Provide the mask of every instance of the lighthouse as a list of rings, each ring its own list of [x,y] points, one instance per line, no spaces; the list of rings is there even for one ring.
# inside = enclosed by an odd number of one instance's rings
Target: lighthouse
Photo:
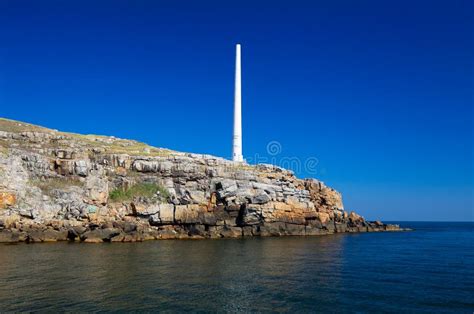
[[[235,79],[234,102],[234,110],[233,133],[233,143],[232,160],[238,162],[242,162],[244,161],[242,153],[242,123],[241,108],[242,104],[241,93],[241,45],[237,43],[236,48],[235,73]]]

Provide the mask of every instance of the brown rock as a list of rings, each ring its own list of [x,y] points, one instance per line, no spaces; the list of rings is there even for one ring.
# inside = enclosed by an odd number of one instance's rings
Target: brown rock
[[[105,242],[102,239],[98,238],[87,238],[82,241],[85,243],[100,243]]]
[[[8,208],[9,207],[15,205],[16,201],[16,196],[14,193],[3,191],[4,192],[0,192],[0,209]]]
[[[285,203],[281,202],[274,202],[273,205],[276,210],[285,211],[291,211],[291,206]]]
[[[26,240],[26,237],[24,233],[20,232],[17,230],[1,230],[0,233],[0,243],[12,243],[21,242]]]
[[[112,237],[110,241],[113,242],[123,242],[125,237],[125,235],[124,234],[121,234],[117,235],[113,237]]]
[[[385,226],[385,230],[388,231],[399,231],[401,230],[399,226],[399,225],[392,224],[388,224]]]
[[[81,235],[81,240],[85,242],[92,243],[102,242],[105,241],[109,241],[114,237],[119,234],[120,234],[120,229],[116,228],[107,228],[103,229],[96,229],[89,231],[86,232]]]
[[[242,227],[242,236],[247,237],[249,237],[255,235],[254,230],[258,229],[255,227],[257,226],[246,226]]]
[[[242,229],[239,227],[225,226],[224,225],[220,231],[220,235],[225,238],[232,238],[241,237],[242,235]]]
[[[342,233],[346,232],[346,228],[347,228],[346,224],[342,223],[336,223],[335,227],[335,231],[338,233]]]
[[[207,211],[206,210],[206,209],[201,207],[201,206],[194,204],[190,205],[179,205],[175,206],[174,217],[176,223],[192,224],[201,222],[200,221],[200,213]]]
[[[174,205],[172,204],[160,204],[159,207],[160,208],[159,215],[161,223],[165,224],[174,222]]]
[[[215,208],[217,204],[217,197],[215,192],[213,193],[212,193],[209,201],[208,208]]]
[[[329,222],[330,218],[330,215],[327,213],[323,212],[319,212],[318,214],[317,212],[317,217],[320,222],[324,225],[325,225]]]
[[[158,231],[159,233],[159,238],[162,239],[166,240],[167,239],[176,239],[178,236],[178,232],[171,226],[165,226]]]

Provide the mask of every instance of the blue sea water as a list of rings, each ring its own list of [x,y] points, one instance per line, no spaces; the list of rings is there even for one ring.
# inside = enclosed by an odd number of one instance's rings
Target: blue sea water
[[[415,228],[412,232],[341,234],[327,236],[212,240],[175,240],[138,243],[90,244],[56,243],[25,245],[0,245],[0,311],[73,311],[108,311],[229,312],[319,312],[339,313],[394,312],[441,313],[474,313],[474,223],[401,222],[401,226]]]

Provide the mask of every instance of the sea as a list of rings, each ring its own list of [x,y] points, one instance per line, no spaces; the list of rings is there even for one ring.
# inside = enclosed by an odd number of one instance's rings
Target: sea
[[[61,243],[0,245],[0,312],[201,312],[233,312],[360,313],[474,313],[474,223],[398,222],[403,227],[409,227],[414,231],[328,235],[324,236],[203,240],[168,240],[137,243],[115,243],[93,244]]]

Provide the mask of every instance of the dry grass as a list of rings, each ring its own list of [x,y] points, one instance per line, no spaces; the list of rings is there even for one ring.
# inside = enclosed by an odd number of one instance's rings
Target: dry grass
[[[228,166],[228,168],[233,170],[236,171],[240,171],[238,170],[245,171],[250,171],[255,170],[255,167],[251,165],[242,163],[233,163]]]
[[[8,142],[4,140],[0,140],[0,154],[5,155],[9,154],[8,153],[9,147]]]
[[[48,178],[43,180],[35,179],[31,181],[31,185],[36,186],[40,188],[44,194],[51,196],[54,190],[60,190],[64,191],[69,189],[71,187],[81,187],[85,184],[78,179],[71,177],[58,177],[56,178]]]
[[[16,133],[28,131],[47,132],[51,132],[52,130],[42,127],[27,123],[21,122],[16,121],[3,118],[0,118],[0,131],[12,132]]]
[[[117,145],[115,144],[109,145],[104,147],[106,152],[110,153],[119,154],[127,154],[133,156],[139,156],[162,157],[167,157],[172,155],[172,151],[164,149],[160,149],[153,147],[147,145],[142,143],[136,143],[136,144],[128,146]]]
[[[173,155],[173,151],[166,149],[157,148],[144,143],[132,140],[127,140],[95,135],[84,135],[68,133],[63,133],[77,140],[86,146],[98,147],[104,149],[106,153],[113,154],[127,154],[133,156],[167,157]]]
[[[67,141],[73,141],[84,148],[95,147],[104,149],[106,153],[115,154],[126,154],[134,156],[167,157],[172,155],[177,152],[166,149],[158,148],[147,145],[147,144],[132,140],[120,139],[108,136],[94,135],[93,134],[85,135],[75,133],[57,132],[50,129],[26,123],[0,118],[0,131],[12,132],[16,133],[30,131],[49,133],[53,133],[64,136],[68,139],[63,143],[56,142],[52,143],[44,143],[45,146],[50,147],[59,148],[68,146]],[[0,139],[0,153],[4,151],[2,142]]]

